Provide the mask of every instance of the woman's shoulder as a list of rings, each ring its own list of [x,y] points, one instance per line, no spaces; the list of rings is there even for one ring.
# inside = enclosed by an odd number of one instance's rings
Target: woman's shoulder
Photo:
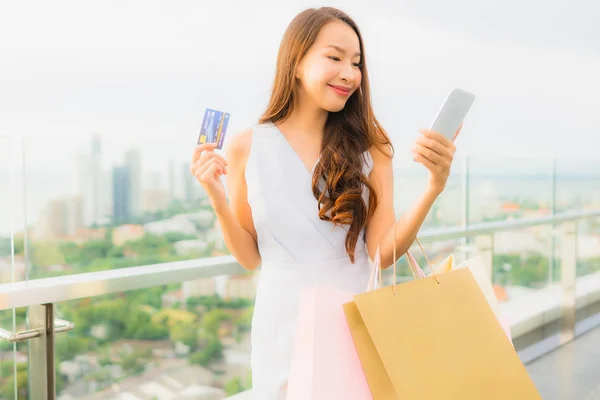
[[[246,160],[250,155],[252,148],[261,142],[268,139],[276,134],[276,129],[273,129],[273,124],[269,123],[262,124],[257,124],[241,131],[233,135],[226,147],[225,151],[227,159],[234,158],[237,160]]]
[[[370,172],[373,170],[377,170],[390,167],[391,169],[393,155],[393,151],[389,145],[373,144],[365,153],[365,161],[368,167]]]
[[[253,128],[247,128],[233,135],[231,139],[227,145],[225,150],[227,158],[232,158],[238,159],[247,157],[251,148],[253,133]]]

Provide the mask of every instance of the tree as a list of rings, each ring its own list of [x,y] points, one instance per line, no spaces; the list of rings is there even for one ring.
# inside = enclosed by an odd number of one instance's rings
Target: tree
[[[137,374],[142,373],[144,369],[152,352],[152,349],[138,349],[127,355],[122,358],[120,364],[124,371],[130,373]]]
[[[197,237],[195,235],[191,235],[180,232],[168,232],[163,235],[168,242],[173,243],[184,240],[189,240],[194,239]]]
[[[90,338],[68,335],[70,336],[63,336],[58,339],[56,345],[56,351],[57,357],[59,361],[68,361],[73,359],[77,355],[92,350],[91,347],[92,341]]]
[[[196,319],[196,315],[190,312],[185,310],[168,309],[164,309],[153,315],[152,319],[155,323],[170,327],[180,323],[193,323]]]
[[[84,243],[81,253],[81,259],[80,261],[82,265],[88,264],[95,260],[102,259],[108,257],[108,253],[113,247],[112,241],[105,239],[102,240],[97,240],[91,241]]]
[[[160,287],[155,287],[144,289],[127,292],[126,295],[128,302],[133,303],[145,304],[157,309],[162,306],[162,296],[167,290],[166,286],[158,286]]]
[[[134,308],[129,310],[127,321],[123,321],[125,328],[123,335],[126,338],[144,340],[156,340],[168,337],[169,331],[164,325],[153,323],[151,317],[145,312],[139,309]]]
[[[82,257],[82,248],[78,244],[71,242],[67,242],[63,243],[60,243],[59,246],[60,251],[62,254],[66,263],[69,264],[74,264],[79,265],[81,261]]]
[[[125,244],[125,248],[141,256],[146,255],[150,255],[155,256],[158,254],[168,254],[171,246],[168,240],[163,236],[154,235],[150,234],[145,234],[142,238],[132,241],[130,241]]]
[[[124,250],[122,246],[114,246],[108,253],[108,257],[113,258],[123,258],[124,256]]]
[[[44,242],[37,242],[32,245],[32,265],[35,267],[41,267],[54,265],[61,264],[65,263],[65,258],[60,250],[58,243]]]
[[[549,276],[550,262],[548,258],[540,254],[529,254],[525,255],[517,254],[502,254],[494,256],[494,264],[493,268],[494,276],[501,276],[507,274],[504,270],[504,264],[511,265],[510,276],[507,283],[523,286],[535,287],[546,282]]]
[[[16,380],[17,394],[17,398],[28,398],[28,375],[27,370],[25,365],[25,369],[18,369],[16,379],[8,379],[1,389],[0,393],[2,397],[7,399],[14,398],[15,392],[15,382]]]
[[[9,256],[12,252],[12,243],[10,237],[4,237],[0,239],[0,256]],[[24,254],[24,237],[14,237],[14,251],[16,255],[20,255]]]
[[[180,342],[190,347],[190,351],[195,351],[198,346],[198,326],[194,323],[179,323],[172,326],[170,330],[170,339],[174,342]]]
[[[217,362],[223,359],[223,348],[222,344],[218,338],[214,335],[206,334],[204,337],[204,346],[198,351],[190,355],[189,360],[190,363],[200,365],[204,367],[209,367],[213,362]]]
[[[240,378],[239,377],[235,377],[230,380],[224,385],[224,390],[225,390],[227,397],[232,396],[245,390],[245,388]]]
[[[239,332],[246,332],[250,331],[252,322],[253,314],[254,309],[251,307],[238,316],[235,321],[236,324]]]
[[[210,311],[205,314],[202,319],[202,326],[204,330],[208,333],[212,335],[218,335],[218,331],[220,327],[221,323],[227,320],[231,320],[231,315],[221,309],[217,308]]]

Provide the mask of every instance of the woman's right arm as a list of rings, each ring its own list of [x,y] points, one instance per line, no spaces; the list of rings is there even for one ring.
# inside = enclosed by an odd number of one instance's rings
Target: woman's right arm
[[[221,157],[213,154],[214,146],[205,152],[208,156],[203,155],[198,158],[192,165],[192,172],[204,187],[208,194],[220,224],[226,246],[230,252],[245,269],[254,270],[262,263],[257,243],[257,237],[252,218],[251,209],[247,200],[247,188],[245,178],[245,170],[251,144],[252,134],[251,129],[235,135],[226,148],[226,161]],[[228,203],[220,176],[224,172],[227,176],[227,190],[229,199]],[[209,166],[214,163],[213,169]]]

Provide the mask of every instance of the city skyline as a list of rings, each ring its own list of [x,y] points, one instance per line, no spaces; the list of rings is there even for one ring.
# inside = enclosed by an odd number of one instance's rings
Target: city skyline
[[[171,158],[168,164],[170,169],[161,171],[156,165],[143,166],[143,154],[138,148],[127,148],[116,157],[109,158],[103,157],[104,142],[101,134],[93,133],[87,145],[76,150],[75,154],[62,158],[73,166],[49,181],[45,176],[39,180],[35,179],[36,171],[27,171],[24,177],[35,180],[34,184],[25,186],[28,207],[26,217],[22,208],[16,208],[16,214],[22,214],[17,219],[30,226],[35,227],[33,237],[39,239],[71,235],[81,228],[129,221],[145,212],[154,212],[164,209],[174,200],[178,199],[190,202],[202,196],[203,190],[189,171],[189,162]],[[8,216],[0,212],[0,236],[6,235],[9,230]],[[5,197],[0,200],[0,210],[9,210],[8,202],[9,198]],[[52,185],[53,191],[45,191],[42,182]],[[17,191],[22,192],[22,183],[16,183]],[[24,229],[17,227],[17,232]]]

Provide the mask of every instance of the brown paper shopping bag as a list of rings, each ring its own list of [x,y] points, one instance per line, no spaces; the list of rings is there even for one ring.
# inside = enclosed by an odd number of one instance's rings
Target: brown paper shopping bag
[[[356,295],[354,301],[344,305],[344,311],[362,367],[374,400],[386,399],[417,400],[440,399],[472,400],[542,399],[511,344],[507,339],[504,332],[468,267],[454,270]]]

